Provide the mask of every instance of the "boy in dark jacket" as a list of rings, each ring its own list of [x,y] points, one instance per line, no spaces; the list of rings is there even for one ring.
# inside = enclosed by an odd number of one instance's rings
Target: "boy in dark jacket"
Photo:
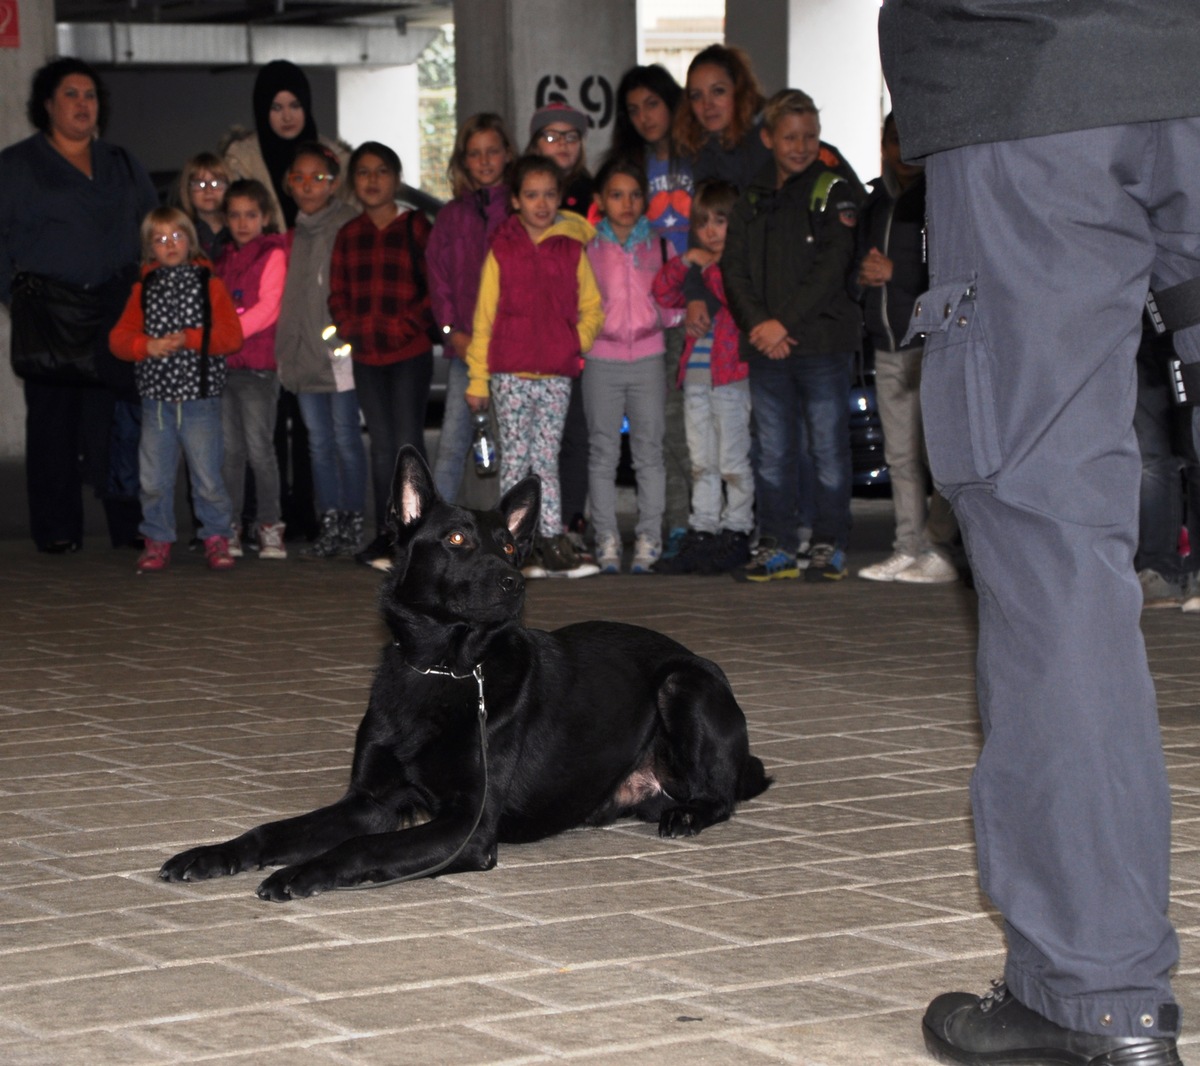
[[[858,570],[859,577],[875,581],[929,584],[954,582],[958,575],[951,548],[958,529],[948,502],[935,490],[931,500],[927,495],[928,468],[925,460],[920,402],[921,343],[902,344],[918,295],[930,287],[924,251],[925,221],[925,184],[923,166],[903,161],[894,117],[890,113],[884,120],[881,146],[882,170],[860,212],[855,279],[857,295],[863,307],[866,330],[874,345],[876,393],[892,490],[896,528],[891,557]]]
[[[859,345],[861,325],[859,310],[846,291],[846,274],[853,261],[858,194],[852,185],[820,161],[820,121],[811,97],[790,88],[774,95],[764,109],[761,136],[773,157],[739,199],[730,219],[722,267],[730,309],[742,332],[741,355],[749,364],[752,407],[760,448],[758,479],[759,548],[738,578],[756,582],[799,577],[795,466],[797,420],[802,417],[816,471],[812,555],[807,580],[838,580],[846,575],[845,551],[850,527],[851,466],[848,415],[851,358]]]

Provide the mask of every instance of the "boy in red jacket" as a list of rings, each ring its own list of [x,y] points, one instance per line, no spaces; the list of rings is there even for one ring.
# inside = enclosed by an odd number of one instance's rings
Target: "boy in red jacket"
[[[654,297],[665,307],[686,307],[685,285],[690,275],[698,275],[720,305],[703,334],[688,333],[676,384],[684,389],[685,428],[693,478],[688,532],[678,554],[655,563],[656,573],[717,573],[732,570],[748,562],[750,539],[754,526],[754,485],[750,454],[750,398],[747,363],[739,359],[739,330],[727,306],[720,265],[729,216],[738,197],[736,186],[722,181],[708,181],[696,187],[690,219],[694,248],[664,264],[654,283]]]

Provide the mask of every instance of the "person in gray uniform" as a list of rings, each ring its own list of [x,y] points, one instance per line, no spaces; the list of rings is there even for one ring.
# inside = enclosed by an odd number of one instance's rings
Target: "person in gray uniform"
[[[879,22],[881,52],[905,155],[926,161],[931,288],[917,302],[909,335],[926,334],[921,393],[929,457],[936,485],[951,501],[964,534],[979,599],[978,698],[985,742],[970,785],[981,886],[1002,912],[1008,945],[1004,978],[984,997],[956,991],[934,998],[923,1019],[925,1045],[941,1062],[1177,1065],[1181,1013],[1169,984],[1179,945],[1168,916],[1170,804],[1153,688],[1139,626],[1141,594],[1133,563],[1138,531],[1139,454],[1132,424],[1141,315],[1151,288],[1172,329],[1184,384],[1200,392],[1200,162],[1200,23],[1193,0],[885,0]]]

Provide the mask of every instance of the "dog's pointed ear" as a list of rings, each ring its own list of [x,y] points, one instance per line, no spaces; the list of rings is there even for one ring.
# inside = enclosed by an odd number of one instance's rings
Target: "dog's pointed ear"
[[[539,477],[531,476],[522,480],[506,493],[499,504],[499,510],[504,519],[506,525],[517,544],[522,560],[529,554],[538,525],[541,502],[541,486]]]
[[[398,531],[416,522],[428,511],[438,497],[431,473],[423,458],[414,446],[405,444],[399,451],[394,474],[389,507],[389,521],[393,528]]]

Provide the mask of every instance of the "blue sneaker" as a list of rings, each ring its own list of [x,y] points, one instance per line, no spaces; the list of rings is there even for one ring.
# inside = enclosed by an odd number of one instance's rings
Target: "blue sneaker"
[[[660,544],[643,536],[637,536],[635,543],[634,553],[630,569],[631,574],[649,574],[654,573],[654,566],[661,557],[661,548]]]
[[[689,531],[686,527],[676,527],[670,531],[658,557],[662,560],[668,560],[673,558],[679,553],[683,546]]]
[[[597,535],[595,558],[602,574],[620,574],[622,546],[618,537],[611,533]]]
[[[805,572],[805,580],[815,582],[828,580],[835,581],[843,579],[847,574],[846,560],[844,551],[826,543],[817,543],[812,546],[810,563]]]
[[[799,578],[800,570],[796,557],[778,548],[773,538],[763,537],[753,556],[744,567],[733,571],[734,579],[743,582],[763,583],[774,580]]]

